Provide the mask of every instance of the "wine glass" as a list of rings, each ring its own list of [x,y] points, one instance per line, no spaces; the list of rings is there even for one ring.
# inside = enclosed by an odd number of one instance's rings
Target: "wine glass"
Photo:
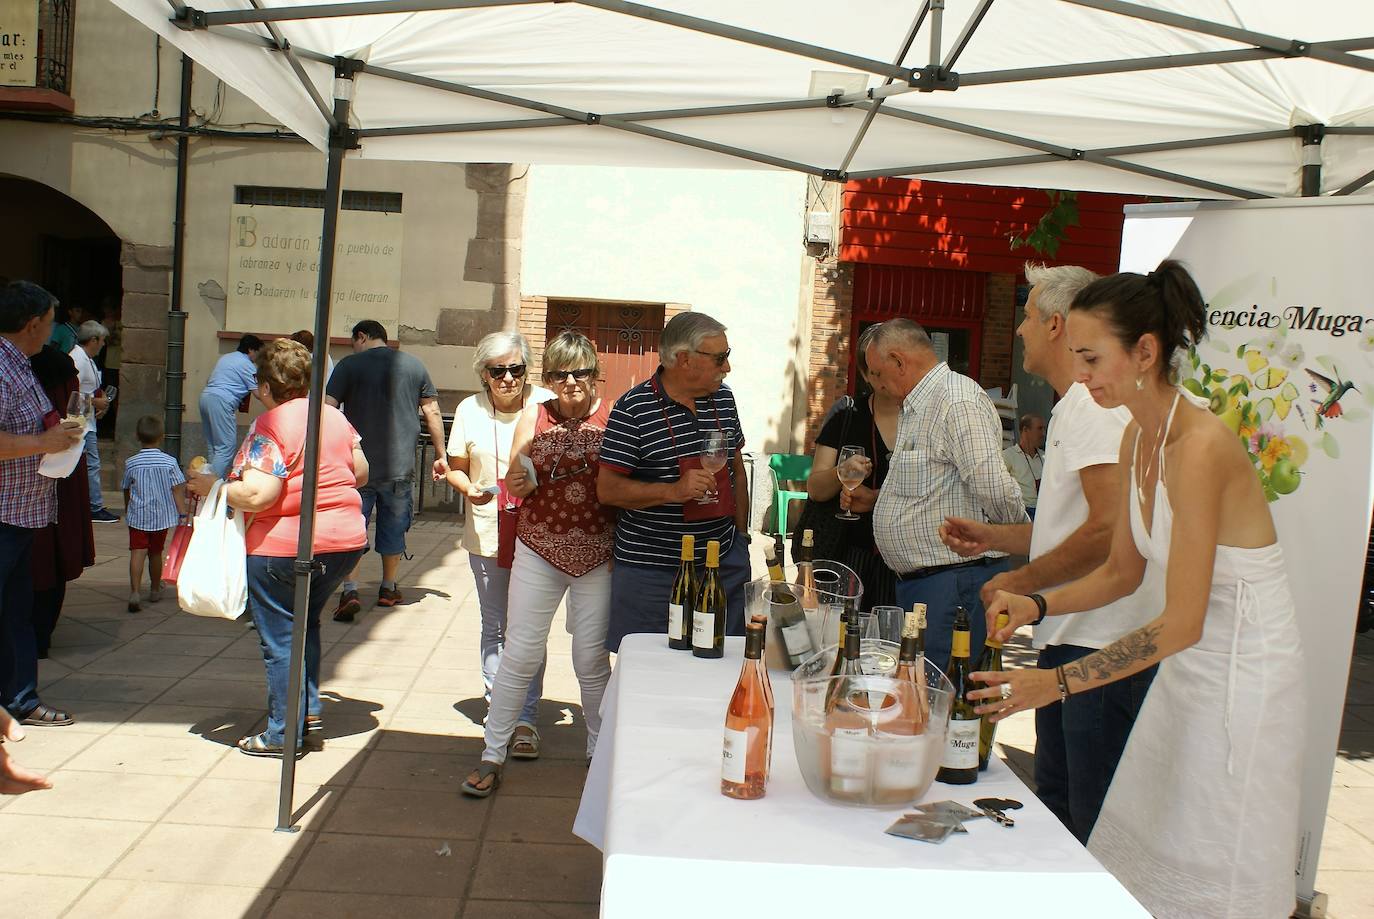
[[[93,410],[91,395],[77,391],[70,394],[68,401],[65,420],[85,425]]]
[[[729,447],[728,436],[723,430],[709,431],[704,434],[700,457],[702,469],[714,477],[727,463]],[[718,493],[714,489],[698,500],[699,504],[708,504],[715,501]]]
[[[854,445],[846,445],[840,448],[836,469],[841,484],[847,492],[852,493],[864,480],[867,474],[866,454],[863,447]],[[847,510],[835,515],[836,519],[855,521],[862,518]]]

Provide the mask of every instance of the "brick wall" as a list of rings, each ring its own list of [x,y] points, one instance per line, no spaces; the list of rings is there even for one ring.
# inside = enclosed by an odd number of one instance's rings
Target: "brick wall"
[[[804,452],[811,455],[825,413],[835,400],[847,392],[853,293],[853,265],[830,256],[818,262],[813,276],[812,297],[811,335],[806,386],[807,412]]]
[[[1010,391],[1012,371],[1014,331],[1017,324],[1014,303],[1014,292],[1016,276],[1008,273],[990,273],[987,278],[986,288],[987,308],[984,319],[981,352],[980,382],[986,388],[1002,387],[1004,392]]]
[[[542,357],[546,344],[546,329],[548,302],[547,297],[523,296],[520,302],[516,330],[526,338],[530,348],[532,359],[527,378],[536,382],[541,379],[542,369]]]

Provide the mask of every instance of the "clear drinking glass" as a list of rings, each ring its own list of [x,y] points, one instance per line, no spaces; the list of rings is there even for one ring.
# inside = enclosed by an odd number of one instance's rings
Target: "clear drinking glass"
[[[77,391],[70,394],[67,406],[65,421],[82,424],[86,424],[92,413],[93,409],[92,399],[90,395]]]
[[[864,480],[868,472],[864,447],[853,445],[844,445],[839,451],[836,468],[838,477],[843,488],[851,494]],[[859,520],[859,516],[847,510],[835,515],[837,519],[852,521]]]
[[[724,468],[728,460],[729,446],[727,433],[719,430],[706,432],[703,438],[703,444],[700,457],[702,469],[714,477],[720,470]],[[697,501],[702,504],[709,504],[716,500],[718,493],[713,489]]]

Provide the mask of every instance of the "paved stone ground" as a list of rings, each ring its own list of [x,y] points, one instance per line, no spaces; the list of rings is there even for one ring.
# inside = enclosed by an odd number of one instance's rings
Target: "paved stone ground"
[[[477,651],[478,616],[471,575],[451,518],[426,517],[410,532],[413,559],[400,568],[405,605],[367,611],[353,625],[323,624],[326,747],[299,760],[295,806],[302,832],[273,834],[280,762],[243,756],[231,746],[239,736],[262,728],[263,677],[256,635],[242,626],[178,614],[172,597],[128,615],[126,531],[122,525],[97,527],[98,564],[72,585],[51,659],[41,664],[43,698],[72,711],[80,723],[69,728],[36,729],[13,751],[23,763],[49,772],[54,790],[0,800],[0,881],[7,917],[313,917],[576,917],[596,915],[601,875],[599,854],[569,832],[584,779],[582,715],[561,617],[554,627],[541,721],[544,756],[537,762],[512,762],[500,793],[486,802],[461,798],[456,786],[480,754],[482,687]],[[1374,637],[1359,638],[1319,877],[1336,919],[1374,918]],[[1021,715],[1000,730],[1004,756],[1028,780],[1033,760],[1033,721]],[[1021,642],[1007,650],[1012,665],[1030,660],[1030,650]],[[370,555],[364,575],[375,590],[378,562]]]

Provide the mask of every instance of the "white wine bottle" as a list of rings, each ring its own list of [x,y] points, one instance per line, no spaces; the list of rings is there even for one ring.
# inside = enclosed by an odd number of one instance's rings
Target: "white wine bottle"
[[[769,578],[776,582],[785,582],[785,576],[782,559],[779,555],[776,543],[765,543],[763,547]]]
[[[746,627],[744,661],[726,713],[723,747],[721,793],[729,797],[746,800],[758,799],[765,795],[771,757],[773,719],[772,696],[767,673],[763,663],[764,627],[760,621],[751,621]]]
[[[993,636],[1009,624],[1009,615],[1003,611],[997,618],[994,633],[987,636],[982,654],[972,672],[1001,672],[1003,668],[1003,660],[1002,643]],[[987,769],[992,750],[997,725],[989,718],[982,721],[980,731],[978,765],[980,772]]]
[[[948,784],[970,784],[976,782],[978,773],[978,752],[981,718],[974,709],[977,703],[967,697],[967,693],[975,688],[970,679],[970,627],[967,611],[962,607],[956,607],[952,639],[951,657],[946,675],[953,687],[945,750],[936,780]]]
[[[706,568],[693,609],[692,652],[694,656],[706,658],[722,658],[724,653],[724,636],[727,604],[725,591],[719,577],[719,566],[720,544],[717,540],[707,542]]]
[[[797,582],[802,588],[801,605],[806,610],[816,610],[819,606],[819,598],[816,592],[814,569],[814,535],[812,529],[807,529],[802,532],[800,549],[796,552],[797,570]]]
[[[681,540],[680,565],[670,593],[668,612],[668,643],[670,648],[680,650],[692,650],[693,612],[696,594],[699,588],[694,561],[694,535],[684,535]]]
[[[919,604],[905,617],[895,679],[898,685],[894,716],[880,719],[875,727],[875,741],[873,795],[875,804],[903,804],[915,800],[925,771],[931,739],[923,736],[928,722],[923,653],[920,644],[920,626],[924,611],[923,605]]]
[[[825,734],[828,740],[828,749],[824,748],[828,784],[833,797],[860,802],[867,796],[869,782],[871,721],[867,707],[867,693],[861,688],[862,674],[859,661],[860,637],[856,623],[846,631],[840,673],[831,679],[825,703]]]

